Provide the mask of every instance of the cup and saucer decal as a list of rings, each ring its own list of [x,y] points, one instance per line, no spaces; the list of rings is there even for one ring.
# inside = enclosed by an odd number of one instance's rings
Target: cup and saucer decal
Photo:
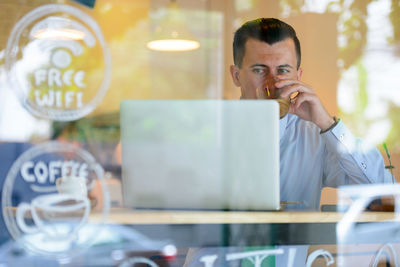
[[[25,248],[35,253],[52,257],[64,257],[81,252],[93,243],[101,230],[108,216],[110,204],[108,192],[103,176],[103,169],[88,152],[71,144],[54,141],[34,146],[21,154],[11,167],[6,178],[2,192],[2,211],[6,226],[11,236]]]

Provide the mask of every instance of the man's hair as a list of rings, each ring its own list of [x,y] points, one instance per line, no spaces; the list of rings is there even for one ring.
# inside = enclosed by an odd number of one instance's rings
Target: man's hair
[[[274,18],[259,18],[245,23],[237,30],[234,36],[233,47],[234,64],[240,68],[241,68],[243,59],[245,52],[245,45],[247,40],[252,38],[261,41],[268,43],[270,45],[284,40],[288,38],[292,39],[294,41],[296,54],[297,58],[297,68],[300,68],[301,56],[300,43],[297,37],[294,29],[288,24],[284,22]]]

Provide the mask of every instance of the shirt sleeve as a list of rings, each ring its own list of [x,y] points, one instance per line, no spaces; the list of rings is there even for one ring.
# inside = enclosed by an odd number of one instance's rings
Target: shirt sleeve
[[[324,160],[324,171],[323,186],[337,187],[338,186],[347,184],[384,183],[392,183],[392,177],[389,171],[385,169],[385,166],[383,158],[379,151],[374,147],[368,145],[359,138],[354,137],[350,131],[341,120],[339,123],[332,129],[325,133],[321,134],[326,144],[326,157]]]

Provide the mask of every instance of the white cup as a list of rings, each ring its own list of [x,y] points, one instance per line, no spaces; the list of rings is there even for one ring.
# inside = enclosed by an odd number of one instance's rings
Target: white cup
[[[57,189],[60,194],[68,194],[87,197],[88,190],[87,185],[87,181],[85,177],[69,176],[65,176],[67,177],[61,177],[56,180],[56,185]]]
[[[82,195],[62,194],[55,193],[55,194],[42,195],[33,199],[30,204],[23,202],[19,204],[16,213],[16,220],[18,225],[22,231],[28,234],[41,233],[45,234],[45,236],[53,240],[70,240],[75,238],[80,228],[86,224],[90,210],[90,203],[87,197]],[[29,211],[31,213],[34,225],[27,225],[25,221],[25,214]]]

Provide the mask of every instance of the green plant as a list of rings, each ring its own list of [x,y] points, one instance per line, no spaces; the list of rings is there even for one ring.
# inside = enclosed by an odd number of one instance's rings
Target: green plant
[[[392,182],[395,183],[394,174],[393,176],[393,171],[394,167],[391,162],[391,157],[386,144],[384,141],[382,144],[388,158],[389,164],[388,166],[385,166],[385,168],[390,170],[392,177]]]

